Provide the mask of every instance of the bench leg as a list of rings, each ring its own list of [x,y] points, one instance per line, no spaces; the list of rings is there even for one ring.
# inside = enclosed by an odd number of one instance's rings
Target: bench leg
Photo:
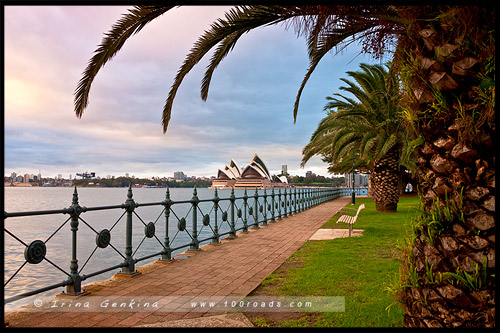
[[[351,237],[352,229],[352,224],[349,224],[349,237]]]

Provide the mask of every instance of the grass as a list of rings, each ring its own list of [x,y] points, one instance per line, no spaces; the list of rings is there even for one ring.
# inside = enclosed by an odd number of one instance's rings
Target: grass
[[[301,313],[262,313],[256,314],[246,313],[255,326],[265,327],[403,327],[403,311],[388,292],[387,288],[398,274],[401,256],[397,246],[405,236],[410,227],[410,220],[415,217],[419,201],[417,196],[400,197],[397,213],[376,213],[373,200],[366,198],[356,198],[356,208],[363,203],[367,206],[360,214],[354,228],[364,230],[363,236],[319,241],[308,241],[296,252],[276,271],[265,279],[259,288],[254,291],[254,295],[281,296],[345,296],[345,312]],[[335,222],[340,215],[336,215],[322,227],[347,228],[345,224]]]

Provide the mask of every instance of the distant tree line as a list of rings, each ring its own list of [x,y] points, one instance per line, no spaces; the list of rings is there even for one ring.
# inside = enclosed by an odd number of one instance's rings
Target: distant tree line
[[[332,177],[330,178],[319,175],[313,175],[308,177],[300,176],[295,176],[290,178],[288,183],[295,185],[313,185],[334,186],[341,186],[345,184],[345,177]]]

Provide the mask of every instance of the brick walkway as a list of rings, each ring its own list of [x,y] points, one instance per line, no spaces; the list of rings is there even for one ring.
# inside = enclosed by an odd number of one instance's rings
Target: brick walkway
[[[245,234],[238,234],[238,238],[230,240],[223,240],[221,245],[204,245],[201,251],[194,253],[186,252],[188,259],[180,259],[168,264],[156,262],[136,268],[142,273],[134,277],[112,279],[91,284],[85,288],[90,294],[79,299],[57,298],[57,308],[49,309],[48,304],[31,312],[10,314],[6,315],[5,320],[10,327],[126,327],[145,325],[183,319],[214,315],[204,310],[169,311],[172,305],[178,305],[181,309],[192,299],[203,297],[236,296],[246,296],[259,286],[266,276],[273,272],[326,222],[350,201],[350,197],[343,197],[283,219]],[[128,307],[112,309],[111,304],[115,299],[117,304],[127,303]],[[102,307],[102,300],[110,300],[107,307]],[[148,306],[158,300],[159,307]],[[100,304],[101,310],[94,309]],[[74,308],[79,304],[83,308]],[[130,305],[132,299],[135,303]],[[90,304],[89,308],[83,307]]]

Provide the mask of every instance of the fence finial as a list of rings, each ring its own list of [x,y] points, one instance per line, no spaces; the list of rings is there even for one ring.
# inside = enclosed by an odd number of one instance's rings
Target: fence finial
[[[129,184],[127,196],[128,199],[132,199],[133,195],[132,190],[132,185],[130,182]]]
[[[78,197],[77,188],[75,185],[74,189],[72,203],[73,204],[75,205],[78,204]]]

